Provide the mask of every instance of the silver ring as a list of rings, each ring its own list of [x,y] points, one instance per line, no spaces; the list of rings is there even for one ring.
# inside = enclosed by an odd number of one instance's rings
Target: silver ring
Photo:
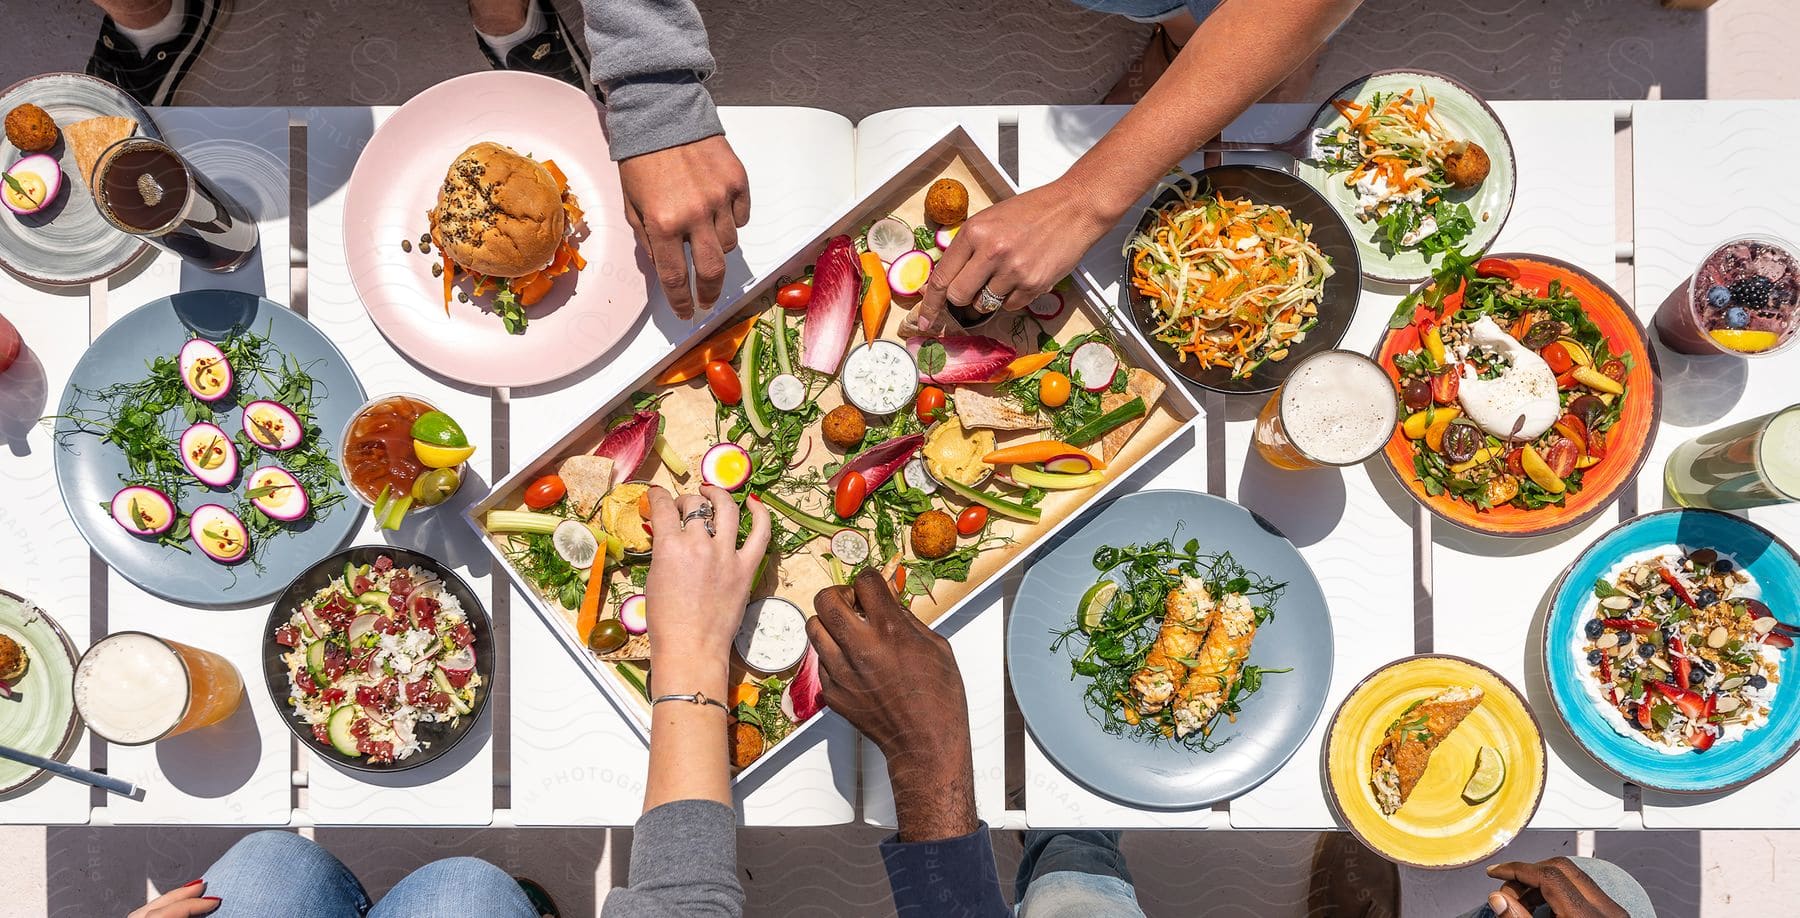
[[[1005,298],[993,292],[984,285],[980,291],[976,301],[973,305],[976,311],[983,313],[992,313],[1000,309],[1005,302]]]
[[[715,511],[711,503],[705,503],[690,511],[680,519],[681,526],[684,530],[689,522],[696,520],[702,521],[709,537],[716,536],[717,532],[713,519]]]

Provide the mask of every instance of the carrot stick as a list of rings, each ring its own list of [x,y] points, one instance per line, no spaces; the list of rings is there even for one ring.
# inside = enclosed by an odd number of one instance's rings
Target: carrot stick
[[[998,382],[1022,378],[1031,375],[1051,363],[1058,356],[1058,352],[1042,352],[1035,354],[1030,354],[1019,357],[1010,362],[1004,370]]]
[[[740,323],[723,329],[677,360],[653,381],[658,385],[672,385],[681,383],[702,375],[708,363],[717,360],[730,361],[748,336],[760,314],[753,314]]]
[[[863,252],[860,257],[863,272],[869,278],[868,289],[862,301],[860,312],[866,340],[871,343],[879,337],[891,305],[891,292],[879,254],[872,252]]]
[[[1085,457],[1095,469],[1104,469],[1106,463],[1067,443],[1053,440],[1040,440],[1003,448],[992,452],[983,457],[983,462],[989,464],[1022,464],[1048,461],[1054,458],[1071,455]]]
[[[605,548],[603,544],[597,555],[581,600],[576,627],[582,644],[586,646],[597,623],[599,604],[604,591],[605,571]]]
[[[450,315],[450,305],[452,297],[454,278],[454,264],[446,251],[443,255],[443,270],[442,274],[443,286],[444,309],[446,317]]]

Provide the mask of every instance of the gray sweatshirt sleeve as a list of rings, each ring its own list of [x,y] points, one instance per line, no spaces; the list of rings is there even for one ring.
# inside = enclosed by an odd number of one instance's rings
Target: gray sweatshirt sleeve
[[[602,918],[741,918],[745,896],[736,875],[736,815],[732,809],[712,800],[682,800],[661,805],[641,816],[634,827],[627,887],[612,890],[603,904]]]
[[[583,0],[587,42],[593,54],[591,74],[605,102],[611,158],[619,160],[725,133],[704,82],[717,68],[709,50],[704,24],[692,0]]]

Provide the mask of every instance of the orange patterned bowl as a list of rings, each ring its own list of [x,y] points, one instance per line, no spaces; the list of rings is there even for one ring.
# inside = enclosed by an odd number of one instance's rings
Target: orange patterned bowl
[[[1479,533],[1507,537],[1537,536],[1579,524],[1603,510],[1640,471],[1659,420],[1661,396],[1655,355],[1646,342],[1644,329],[1612,287],[1584,270],[1561,260],[1539,255],[1506,254],[1486,256],[1511,262],[1521,272],[1519,282],[1542,294],[1554,280],[1578,297],[1588,316],[1609,340],[1611,350],[1629,355],[1624,407],[1616,424],[1608,431],[1606,456],[1583,474],[1582,488],[1559,504],[1531,510],[1506,505],[1484,510],[1449,494],[1430,495],[1413,470],[1417,445],[1397,428],[1383,451],[1390,470],[1415,499],[1440,518]],[[1397,384],[1401,377],[1393,358],[1421,347],[1421,320],[1439,320],[1422,306],[1410,324],[1387,332],[1376,358]]]

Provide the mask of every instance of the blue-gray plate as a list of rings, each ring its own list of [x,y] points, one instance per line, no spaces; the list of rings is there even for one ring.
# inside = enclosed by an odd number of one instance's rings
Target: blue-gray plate
[[[1029,731],[1050,759],[1075,781],[1096,793],[1133,807],[1164,810],[1199,808],[1236,797],[1262,783],[1293,755],[1316,723],[1324,707],[1334,660],[1332,623],[1317,578],[1291,543],[1266,523],[1238,504],[1202,493],[1164,490],[1128,494],[1093,511],[1030,565],[1012,608],[1007,637],[1007,662],[1011,685]],[[1107,734],[1083,700],[1088,678],[1072,675],[1071,658],[1081,653],[1081,641],[1071,640],[1053,652],[1054,637],[1074,623],[1078,601],[1100,575],[1092,563],[1096,548],[1154,542],[1168,536],[1178,546],[1197,538],[1202,555],[1227,551],[1249,571],[1288,584],[1274,606],[1274,617],[1259,628],[1247,661],[1265,669],[1291,668],[1291,672],[1267,675],[1260,691],[1245,700],[1234,724],[1220,717],[1210,738],[1221,745],[1207,753],[1173,743]]]
[[[247,560],[230,566],[212,561],[189,542],[187,553],[128,533],[100,506],[118,491],[128,467],[120,450],[77,428],[67,417],[72,406],[95,407],[80,391],[144,379],[149,360],[175,355],[186,340],[196,334],[219,342],[235,327],[269,336],[276,350],[305,366],[315,381],[314,414],[326,454],[337,456],[336,438],[367,397],[343,355],[316,328],[291,311],[268,299],[229,290],[186,291],[150,302],[110,325],[81,356],[59,403],[54,462],[61,497],[83,538],[113,569],[144,590],[172,601],[195,606],[240,606],[268,600],[314,562],[342,546],[357,525],[362,506],[350,499],[287,527],[260,555],[261,570]],[[243,474],[227,489],[211,489],[194,482],[180,503],[185,512],[207,502],[235,506],[247,472],[266,464],[284,464],[278,456],[243,456]],[[241,393],[223,399],[214,422],[234,436],[241,428]],[[171,411],[165,427],[178,434],[186,425]]]
[[[42,284],[71,285],[99,280],[123,268],[150,244],[141,238],[119,231],[104,220],[96,208],[86,178],[81,176],[71,145],[64,135],[48,152],[63,168],[63,188],[55,202],[35,215],[21,216],[0,209],[0,265],[20,276]],[[70,124],[97,116],[127,117],[137,121],[135,135],[156,138],[161,136],[150,116],[129,96],[109,82],[80,73],[48,73],[24,80],[0,92],[0,115],[28,102],[40,106],[65,131]],[[0,137],[0,169],[8,168],[26,154]]]

